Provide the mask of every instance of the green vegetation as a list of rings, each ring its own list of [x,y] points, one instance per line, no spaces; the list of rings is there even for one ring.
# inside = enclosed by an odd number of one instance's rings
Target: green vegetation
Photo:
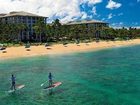
[[[120,29],[115,29],[108,27],[99,26],[95,28],[91,26],[87,28],[87,26],[83,24],[79,25],[62,25],[57,18],[52,24],[47,24],[47,25],[42,21],[44,20],[39,20],[34,24],[33,28],[36,34],[35,33],[35,38],[31,38],[29,35],[28,29],[30,29],[26,25],[22,23],[16,24],[5,24],[1,23],[0,26],[0,43],[10,43],[24,45],[22,44],[26,42],[37,43],[47,43],[45,42],[51,43],[49,42],[53,43],[53,42],[66,44],[71,42],[72,43],[76,41],[77,43],[82,42],[87,42],[95,40],[97,41],[102,40],[126,40],[130,39],[139,38],[140,36],[140,29],[132,28],[131,27],[128,29],[124,28]],[[22,38],[23,36],[19,35],[23,32],[27,32],[26,33],[23,40]],[[98,32],[98,36],[97,34]]]

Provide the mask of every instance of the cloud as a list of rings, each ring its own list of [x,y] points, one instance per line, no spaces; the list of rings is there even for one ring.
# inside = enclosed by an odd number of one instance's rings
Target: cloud
[[[94,5],[102,2],[102,0],[80,0],[80,3],[88,3],[90,5]]]
[[[133,26],[137,26],[138,24],[138,22],[133,22],[131,23]]]
[[[138,22],[135,22],[135,25],[138,25]]]
[[[118,16],[122,16],[123,14],[124,13],[119,13]]]
[[[37,14],[43,16],[49,17],[49,20],[51,20],[55,18],[55,17],[59,18],[62,22],[72,21],[77,19],[79,18],[83,18],[81,19],[88,17],[86,13],[83,13],[80,9],[80,5],[84,3],[88,3],[90,5],[94,5],[103,1],[101,0],[40,0],[42,1],[36,0],[0,0],[0,13],[7,13],[13,11],[23,11],[32,13]],[[93,12],[96,14],[96,9],[95,7]]]
[[[100,20],[104,21],[107,19],[103,18]]]
[[[102,0],[88,0],[88,3],[91,4],[97,4],[102,2]]]
[[[38,0],[0,0],[0,13],[4,13],[5,12],[7,13],[13,11],[24,11],[34,13],[39,15],[44,16],[51,18],[55,16],[66,21],[70,21],[75,19],[74,17],[80,18],[79,17],[83,16],[82,12],[81,12],[79,7],[80,3],[79,0],[54,0],[56,1],[50,0],[42,0],[41,2]]]
[[[135,28],[140,29],[140,26],[135,26],[137,27],[132,27]]]
[[[95,5],[92,9],[92,13],[95,15],[97,15],[97,11]]]
[[[113,28],[118,29],[122,29],[120,28],[124,27],[124,23],[122,22],[118,22],[120,23],[114,23],[110,24]]]
[[[109,0],[107,5],[106,8],[114,10],[112,9],[115,9],[119,8],[123,5],[120,3],[118,3],[111,0]]]
[[[117,14],[114,14],[110,13],[109,15],[108,13],[108,18],[106,19],[111,19],[116,16],[122,16],[123,14],[124,13],[120,13],[116,15]]]
[[[110,19],[114,16],[113,15],[111,12],[108,16],[108,19]]]
[[[119,25],[123,25],[124,23],[123,22],[119,22]]]
[[[86,19],[88,16],[86,12],[82,12],[82,16],[81,19]]]

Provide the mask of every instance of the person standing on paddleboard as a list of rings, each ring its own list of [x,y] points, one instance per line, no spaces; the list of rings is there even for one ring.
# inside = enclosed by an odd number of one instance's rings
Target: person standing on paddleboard
[[[52,74],[50,72],[48,76],[49,82],[49,86],[52,86]]]
[[[11,88],[12,90],[16,90],[15,81],[15,76],[12,74],[11,78],[12,84]]]

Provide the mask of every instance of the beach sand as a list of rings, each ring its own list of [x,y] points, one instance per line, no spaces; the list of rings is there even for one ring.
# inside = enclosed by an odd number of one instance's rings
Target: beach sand
[[[17,58],[22,57],[39,56],[43,55],[54,54],[64,54],[78,52],[88,51],[92,51],[108,48],[116,47],[127,46],[140,44],[140,39],[133,39],[135,40],[123,41],[101,41],[97,43],[95,42],[87,43],[89,44],[83,43],[78,44],[80,45],[73,44],[69,44],[65,46],[63,44],[59,44],[53,45],[47,48],[44,48],[46,47],[42,45],[40,46],[32,46],[30,47],[30,51],[27,51],[24,46],[18,47],[10,47],[6,49],[6,53],[2,53],[4,52],[0,51],[0,60],[5,59]]]

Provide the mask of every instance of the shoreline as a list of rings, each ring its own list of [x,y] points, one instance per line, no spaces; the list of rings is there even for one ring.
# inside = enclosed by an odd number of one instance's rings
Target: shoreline
[[[7,52],[6,53],[2,53],[2,51],[0,51],[0,60],[4,60],[17,58],[30,57],[36,56],[49,55],[54,55],[74,53],[91,51],[96,51],[109,48],[121,47],[126,46],[139,45],[140,43],[140,39],[132,39],[134,40],[122,41],[101,41],[97,43],[96,42],[92,42],[85,44],[87,43],[81,43],[77,45],[75,44],[68,44],[64,46],[63,44],[59,44],[53,45],[48,47],[48,49],[43,46],[44,45],[38,46],[31,46],[30,49],[32,51],[26,51],[25,47],[24,46],[16,47],[10,47],[6,49]]]

